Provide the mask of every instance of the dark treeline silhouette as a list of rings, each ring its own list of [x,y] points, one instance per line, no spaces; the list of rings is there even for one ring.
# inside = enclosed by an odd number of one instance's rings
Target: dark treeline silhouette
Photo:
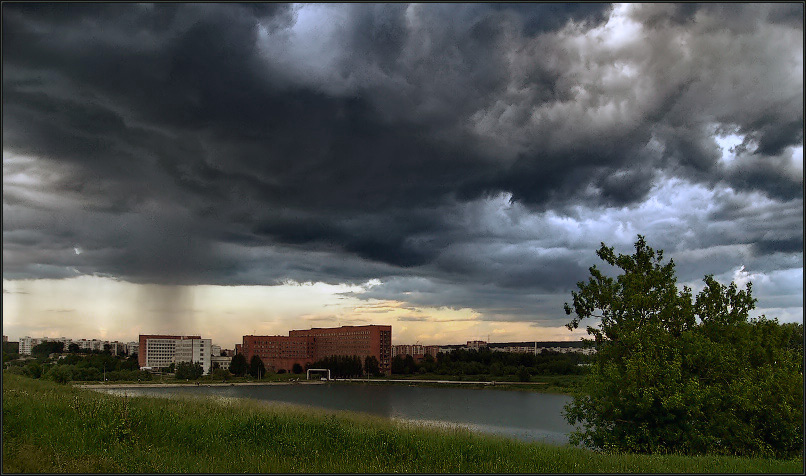
[[[575,352],[562,353],[548,350],[543,350],[537,354],[529,353],[516,353],[492,351],[489,347],[479,349],[458,349],[449,353],[438,353],[436,359],[428,354],[418,363],[409,355],[392,358],[391,368],[392,374],[433,373],[443,375],[489,375],[493,376],[516,375],[522,380],[528,380],[529,375],[569,375],[585,373],[585,367],[578,365],[588,363],[591,357]]]

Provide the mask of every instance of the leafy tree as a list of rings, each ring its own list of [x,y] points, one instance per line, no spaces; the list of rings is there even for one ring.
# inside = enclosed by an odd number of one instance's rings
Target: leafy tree
[[[303,371],[302,365],[298,363],[294,363],[292,367],[292,372],[295,374],[301,374]]]
[[[53,353],[62,353],[64,348],[64,342],[46,341],[33,347],[31,352],[33,356],[38,357],[46,357]]]
[[[265,376],[266,372],[265,367],[263,363],[261,358],[257,355],[253,355],[249,363],[249,374],[253,377],[257,378],[261,378]]]
[[[230,379],[232,375],[228,370],[226,370],[219,368],[215,368],[212,372],[212,378],[215,380],[220,380],[218,379],[225,381]]]
[[[27,375],[33,378],[40,378],[42,373],[42,369],[40,365],[36,362],[32,362],[25,365],[25,370]]]
[[[201,365],[197,362],[181,362],[175,365],[175,379],[186,379],[195,380],[202,376],[204,371]]]
[[[368,375],[377,376],[381,375],[379,363],[375,356],[366,356],[364,360],[364,372]]]
[[[790,457],[803,451],[803,406],[802,347],[791,345],[798,328],[762,318],[747,320],[755,304],[749,282],[742,291],[733,283],[726,287],[709,276],[704,277],[705,287],[694,299],[689,288],[678,289],[672,259],[664,265],[662,252],[651,249],[640,234],[633,255],[617,255],[603,244],[596,254],[604,261],[622,271],[616,278],[607,277],[595,266],[591,267],[589,281],[578,283],[579,292],[572,292],[573,307],[565,303],[566,314],[576,314],[567,327],[574,330],[583,319],[598,318],[599,325],[586,327],[598,350],[583,389],[566,408],[566,419],[582,426],[570,436],[573,443],[606,450],[648,453],[725,454],[749,456]]]
[[[330,369],[332,378],[348,378],[362,376],[362,368],[361,359],[357,356],[352,356],[330,356],[310,364],[307,368],[323,368]]]
[[[81,348],[80,347],[77,343],[70,343],[68,347],[68,352],[72,353],[76,353],[80,352]]]
[[[518,380],[522,382],[528,382],[531,380],[529,370],[524,366],[520,366],[517,373]]]
[[[47,378],[52,380],[57,383],[61,384],[65,384],[71,380],[72,380],[72,372],[69,365],[55,365],[49,370],[47,374]]]
[[[244,376],[248,370],[248,366],[244,354],[236,354],[232,359],[229,367],[229,371],[233,374],[237,376]]]

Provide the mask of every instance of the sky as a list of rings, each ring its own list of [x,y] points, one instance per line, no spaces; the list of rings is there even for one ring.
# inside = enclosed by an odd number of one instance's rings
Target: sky
[[[706,274],[725,284],[752,282],[757,315],[803,323],[803,3],[714,4],[462,3],[438,4],[2,3],[3,192],[3,334],[14,340],[25,335],[134,341],[140,333],[200,334],[229,349],[246,334],[286,335],[290,329],[375,324],[392,325],[392,344],[459,344],[478,339],[496,342],[580,339],[585,330],[568,331],[563,305],[595,263],[601,242],[629,254],[639,234],[676,263],[678,283],[699,290]]]

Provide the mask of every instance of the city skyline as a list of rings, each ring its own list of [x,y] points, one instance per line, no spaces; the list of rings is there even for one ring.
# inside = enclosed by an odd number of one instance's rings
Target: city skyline
[[[757,315],[803,323],[803,4],[214,4],[3,3],[3,334],[11,337],[91,337],[124,341],[140,334],[201,334],[233,345],[244,335],[283,335],[288,329],[348,325],[393,325],[392,344],[578,340],[585,330],[568,331],[563,306],[593,264],[602,267],[595,253],[601,242],[629,254],[639,234],[676,263],[679,283],[698,291],[708,273],[721,282],[753,283]]]

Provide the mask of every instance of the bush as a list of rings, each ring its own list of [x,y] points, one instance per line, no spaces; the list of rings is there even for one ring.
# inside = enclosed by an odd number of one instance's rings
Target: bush
[[[72,374],[70,366],[64,365],[55,365],[49,370],[47,374],[47,378],[57,383],[61,384],[65,384],[71,380],[72,380]]]

